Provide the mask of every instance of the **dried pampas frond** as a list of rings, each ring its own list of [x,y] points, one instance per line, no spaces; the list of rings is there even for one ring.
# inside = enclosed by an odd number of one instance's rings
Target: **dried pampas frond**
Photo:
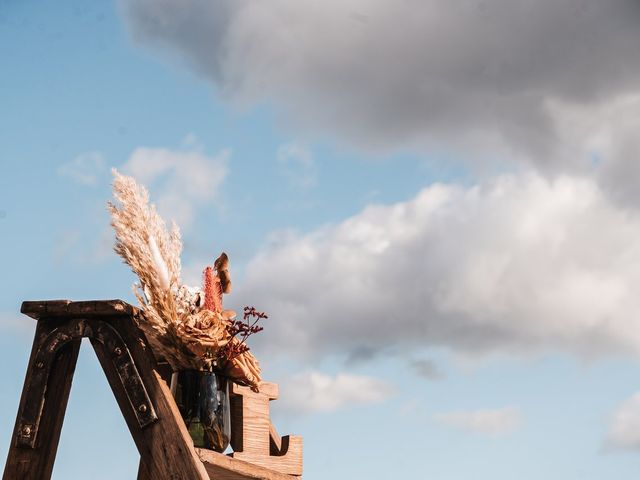
[[[177,225],[173,224],[171,232],[167,231],[166,225],[157,212],[155,206],[149,204],[149,195],[145,188],[137,184],[133,178],[124,176],[113,169],[114,178],[113,189],[114,197],[120,202],[120,208],[112,202],[107,203],[112,219],[111,223],[116,233],[116,244],[114,249],[131,268],[140,279],[144,292],[152,298],[146,298],[165,322],[176,322],[176,310],[173,301],[172,289],[179,287],[181,266],[180,257],[182,249],[181,237]]]
[[[182,285],[180,280],[182,243],[179,228],[173,223],[170,232],[153,205],[149,203],[149,193],[131,177],[122,175],[114,169],[113,193],[116,203],[109,202],[108,206],[116,236],[115,251],[139,278],[139,283],[133,286],[134,293],[143,309],[138,319],[138,323],[148,339],[155,354],[168,362],[174,370],[193,369],[212,369],[214,364],[237,382],[245,384],[257,389],[261,379],[259,364],[246,345],[235,336],[237,332],[234,328],[235,312],[222,309],[222,295],[231,291],[231,282],[228,270],[228,257],[224,252],[215,262],[213,267],[207,267],[203,273],[203,290]]]
[[[122,175],[114,168],[113,194],[119,205],[109,202],[108,206],[116,236],[115,251],[140,279],[140,285],[134,285],[134,292],[144,311],[144,321],[140,321],[140,326],[148,337],[153,347],[171,363],[179,362],[175,354],[169,354],[170,346],[166,344],[166,339],[171,336],[169,326],[175,327],[178,321],[178,310],[173,292],[179,289],[180,281],[182,241],[178,227],[174,223],[170,232],[154,206],[149,203],[149,194],[143,186],[137,184],[133,178]]]

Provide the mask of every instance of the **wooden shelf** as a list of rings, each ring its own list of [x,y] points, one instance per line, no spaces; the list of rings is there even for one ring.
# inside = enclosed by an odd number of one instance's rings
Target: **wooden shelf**
[[[207,472],[212,480],[281,480],[299,480],[301,477],[279,473],[272,470],[224,455],[211,450],[196,448],[196,452],[203,463]]]

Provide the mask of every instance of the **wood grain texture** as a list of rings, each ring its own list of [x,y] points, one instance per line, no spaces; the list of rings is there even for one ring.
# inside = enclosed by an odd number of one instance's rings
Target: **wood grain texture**
[[[278,398],[278,386],[272,383],[262,382],[259,388],[259,392],[253,392],[250,388],[233,384],[231,400],[232,429],[231,444],[234,451],[231,455],[233,458],[274,470],[280,473],[298,476],[302,475],[302,438],[298,436],[287,436],[279,438],[275,429],[271,424],[269,410],[269,402]]]
[[[138,312],[137,308],[121,300],[116,299],[112,300],[99,300],[75,302],[68,300],[24,301],[22,304],[20,312],[35,319],[63,317],[67,318],[90,317],[98,316],[103,317],[129,315],[134,315]]]
[[[210,478],[196,453],[192,442],[168,386],[156,369],[155,361],[141,331],[135,326],[130,316],[113,317],[109,322],[116,327],[129,347],[159,420],[146,428],[140,429],[121,383],[109,358],[110,352],[104,351],[102,345],[96,342],[92,342],[97,355],[117,400],[141,457],[141,462],[144,466],[141,478],[158,479],[186,480],[205,479]]]
[[[137,476],[137,480],[153,480],[150,478],[142,458],[141,457],[139,464],[138,472]]]
[[[16,440],[19,433],[20,420],[17,416],[3,476],[3,480],[46,480],[50,478],[54,463],[76,364],[81,341],[79,339],[71,342],[61,349],[54,362],[45,397],[35,448],[18,447]],[[29,361],[18,412],[22,411],[26,398],[27,387],[34,368],[34,358],[38,347],[59,321],[54,321],[47,325],[39,322],[35,334],[31,355]]]
[[[261,382],[259,393],[254,392],[248,387],[232,384],[231,394],[232,406],[232,447],[235,453],[242,452],[246,454],[252,453],[260,455],[269,454],[270,419],[269,414],[269,401],[277,397],[277,390],[274,394],[273,384]]]
[[[282,455],[277,456],[271,455],[259,455],[254,453],[236,452],[231,454],[233,459],[241,460],[251,464],[261,466],[268,469],[288,475],[301,476],[303,471],[302,465],[303,461],[303,439],[299,436],[288,435],[281,438],[285,451]]]
[[[270,441],[270,455],[281,455],[285,452],[282,451],[282,439],[278,433],[274,425],[270,421],[270,429],[269,433]]]
[[[142,428],[111,356],[117,351],[92,337],[91,342],[115,396],[141,457],[138,480],[202,480],[211,478],[217,480],[287,480],[298,479],[302,472],[302,438],[292,436],[279,437],[269,418],[269,401],[278,398],[278,385],[264,382],[259,393],[252,392],[249,388],[232,385],[232,430],[235,423],[235,458],[204,449],[195,449],[166,381],[170,372],[158,364],[136,322],[137,309],[121,300],[74,302],[67,300],[24,302],[21,311],[38,321],[24,386],[31,376],[37,348],[51,332],[72,320],[95,319],[106,322],[115,328],[130,352],[152,406],[159,419],[155,422]],[[47,480],[51,476],[81,339],[76,337],[59,351],[51,371],[50,386],[47,390],[35,449],[16,446],[20,418],[16,422],[3,479],[8,480]],[[24,405],[26,388],[24,387],[19,412]]]
[[[221,454],[211,450],[203,449],[196,449],[197,452],[211,478],[215,480],[298,480],[300,477],[285,474],[260,466],[256,465]]]

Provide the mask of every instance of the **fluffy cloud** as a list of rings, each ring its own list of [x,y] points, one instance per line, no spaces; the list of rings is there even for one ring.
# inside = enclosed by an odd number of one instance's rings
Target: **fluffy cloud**
[[[228,159],[231,153],[226,149],[212,157],[208,156],[197,150],[177,151],[160,148],[138,147],[132,154],[122,168],[124,172],[133,176],[148,187],[157,182],[161,184],[159,188],[160,194],[154,196],[160,212],[167,220],[171,219],[176,221],[180,227],[185,228],[191,224],[195,211],[195,207],[215,198],[222,183],[228,172]]]
[[[637,187],[640,181],[640,163],[637,158],[640,151],[640,137],[636,134],[640,129],[640,94],[622,96],[588,105],[580,105],[557,102],[548,104],[553,116],[558,119],[559,135],[567,147],[562,151],[564,156],[574,158],[589,158],[593,166],[593,173],[610,197],[619,204],[627,207],[640,205],[640,191]]]
[[[546,178],[530,173],[509,175],[469,188],[447,185],[432,185],[412,200],[392,206],[373,206],[337,225],[327,226],[305,235],[284,233],[249,265],[242,295],[271,314],[271,345],[284,338],[301,353],[343,352],[353,358],[366,357],[387,346],[442,345],[465,353],[518,352],[559,349],[587,356],[638,352],[640,302],[633,294],[640,251],[634,246],[640,233],[640,218],[619,205],[638,204],[636,163],[640,69],[640,5],[634,0],[487,0],[325,1],[312,4],[288,0],[265,3],[246,0],[120,0],[123,14],[137,43],[173,53],[215,84],[222,97],[246,105],[266,99],[292,125],[373,150],[424,147],[434,150],[473,152],[473,159],[508,159],[534,163],[537,171],[572,172]]]
[[[506,407],[499,409],[485,409],[470,411],[459,411],[436,414],[433,419],[441,423],[464,431],[483,434],[491,436],[500,436],[512,433],[519,427],[522,422],[522,417],[518,409],[514,407]]]
[[[58,174],[62,176],[66,176],[71,178],[78,183],[89,186],[92,186],[96,184],[99,176],[105,171],[105,166],[103,157],[101,153],[93,151],[94,152],[86,152],[79,155],[69,162],[59,166],[58,170]]]
[[[395,390],[393,386],[382,380],[369,377],[341,373],[335,376],[330,376],[316,371],[312,371],[294,376],[282,383],[283,396],[279,401],[289,412],[298,413],[328,412],[350,407],[378,403],[384,401],[392,395]]]
[[[627,400],[614,412],[607,437],[605,441],[605,449],[627,449],[640,450],[640,393],[637,393]]]
[[[437,184],[423,190],[412,200],[387,206],[372,206],[339,224],[329,225],[306,234],[284,233],[249,263],[240,296],[270,313],[268,343],[275,351],[284,349],[306,355],[338,353],[349,356],[365,351],[370,353],[389,348],[410,351],[415,347],[442,346],[470,355],[498,352],[525,354],[548,350],[566,351],[589,357],[612,354],[637,355],[640,350],[640,299],[636,292],[640,279],[640,214],[615,207],[594,181],[587,178],[561,177],[551,180],[533,173],[503,176],[484,184],[468,187]]]
[[[454,146],[474,151],[476,158],[507,153],[511,159],[521,155],[545,168],[554,163],[581,163],[581,159],[560,154],[568,142],[561,137],[557,104],[588,106],[639,91],[640,69],[640,28],[640,5],[634,0],[456,0],[441,2],[434,0],[328,1],[312,3],[287,0],[260,2],[245,0],[121,0],[122,11],[135,40],[140,44],[169,51],[216,84],[221,96],[245,104],[268,99],[289,123],[319,133],[329,133],[349,143],[368,148],[402,148],[419,144],[448,150]]]

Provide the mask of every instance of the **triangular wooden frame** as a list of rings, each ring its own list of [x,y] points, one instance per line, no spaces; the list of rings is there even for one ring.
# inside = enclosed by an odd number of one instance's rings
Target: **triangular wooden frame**
[[[169,480],[203,480],[211,478],[226,480],[254,479],[287,480],[300,478],[210,451],[195,449],[166,382],[159,373],[159,368],[144,336],[135,323],[138,309],[120,300],[77,302],[59,300],[50,301],[24,302],[20,311],[38,320],[12,439],[2,480],[47,480],[51,477],[70,390],[82,338],[89,338],[106,376],[141,457],[138,479]],[[295,452],[272,451],[272,456],[299,460],[299,466],[290,471],[301,474],[301,441],[300,437],[278,438],[270,443],[299,445]]]

